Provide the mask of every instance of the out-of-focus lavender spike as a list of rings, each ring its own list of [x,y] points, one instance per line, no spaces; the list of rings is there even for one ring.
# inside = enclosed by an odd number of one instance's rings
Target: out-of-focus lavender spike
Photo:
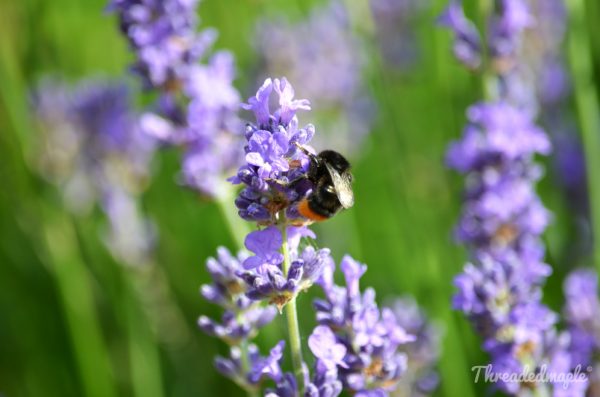
[[[105,243],[113,255],[122,262],[131,265],[147,264],[154,245],[155,231],[151,222],[140,213],[137,201],[139,195],[147,185],[150,174],[150,166],[156,142],[141,132],[137,116],[131,107],[128,89],[123,83],[100,80],[89,80],[72,89],[58,82],[44,82],[34,94],[33,106],[43,135],[40,172],[60,186],[68,207],[76,213],[86,213],[95,202],[99,202],[109,221],[109,226],[105,235]]]
[[[183,184],[209,197],[215,198],[224,196],[228,189],[223,179],[237,168],[242,162],[241,126],[236,114],[239,108],[240,96],[232,84],[235,76],[233,55],[226,51],[211,52],[211,48],[217,33],[209,28],[198,33],[197,0],[188,1],[170,0],[163,1],[149,0],[113,0],[107,9],[118,14],[122,31],[128,39],[136,58],[133,71],[140,76],[146,88],[159,94],[154,110],[145,114],[141,124],[145,133],[165,143],[181,146],[183,150],[181,180]]]

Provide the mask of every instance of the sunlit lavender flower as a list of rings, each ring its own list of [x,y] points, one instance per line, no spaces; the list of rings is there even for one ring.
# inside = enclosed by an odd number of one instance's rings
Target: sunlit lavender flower
[[[438,19],[439,24],[448,28],[454,33],[454,43],[453,48],[454,56],[469,69],[477,69],[481,65],[482,47],[480,35],[472,21],[466,18],[463,11],[461,0],[450,0],[449,4],[444,12]]]
[[[333,1],[322,7],[315,8],[307,19],[299,22],[264,20],[259,20],[256,42],[262,58],[261,70],[265,72],[257,77],[262,80],[267,76],[285,76],[297,86],[299,95],[310,98],[314,108],[312,116],[322,132],[314,139],[318,147],[333,147],[345,153],[350,153],[359,148],[362,140],[369,132],[373,119],[374,107],[371,99],[366,93],[363,80],[366,64],[366,55],[363,44],[352,31],[346,9],[341,2]]]
[[[298,252],[298,244],[300,236],[315,237],[313,233],[305,227],[288,227],[288,245],[290,254],[291,266],[286,276],[282,266],[284,258],[280,251],[283,241],[281,233],[274,225],[268,228],[250,233],[246,239],[246,248],[255,254],[243,261],[243,266],[246,270],[237,273],[248,284],[247,297],[253,300],[265,300],[281,309],[286,303],[295,298],[297,294],[311,287],[322,275],[326,267],[332,266],[332,261],[329,250],[325,248],[317,250],[310,246],[306,247],[302,252]]]
[[[230,179],[232,183],[245,185],[235,202],[241,217],[267,225],[276,223],[279,212],[284,211],[289,219],[300,219],[296,206],[312,187],[307,180],[292,184],[290,182],[298,180],[307,173],[309,165],[308,157],[296,145],[307,145],[315,133],[314,126],[310,124],[303,128],[299,128],[296,114],[297,110],[309,110],[310,106],[308,100],[294,100],[294,88],[285,78],[272,80],[268,78],[258,91],[255,97],[250,98],[246,108],[255,112],[256,124],[248,124],[246,132],[247,143],[245,147],[247,164],[240,167],[236,176]],[[279,107],[272,113],[268,104],[273,89],[279,97]]]
[[[216,368],[224,375],[232,379],[242,387],[248,389],[255,389],[272,364],[267,364],[281,358],[282,343],[278,344],[267,358],[261,357],[257,349],[250,342],[256,335],[259,329],[272,321],[276,313],[274,306],[263,306],[250,300],[246,295],[246,287],[237,274],[243,269],[242,264],[247,259],[247,255],[241,253],[236,257],[223,247],[218,250],[217,258],[208,258],[206,265],[213,283],[201,286],[201,294],[205,299],[222,307],[224,312],[220,321],[212,320],[205,316],[201,316],[198,321],[199,327],[209,335],[221,339],[231,346],[230,358],[218,357],[215,361]]]
[[[42,149],[40,171],[60,187],[67,205],[74,213],[81,214],[87,212],[97,201],[109,219],[109,226],[105,236],[105,242],[113,255],[125,264],[136,265],[147,263],[154,241],[154,230],[151,222],[144,218],[138,207],[138,196],[146,186],[150,175],[150,164],[156,144],[140,130],[137,116],[131,108],[129,93],[125,85],[115,82],[93,80],[82,83],[73,90],[56,82],[46,82],[34,93],[34,109],[43,134],[44,145]]]
[[[311,349],[325,367],[331,368],[335,365],[340,380],[344,388],[360,396],[380,395],[387,396],[389,391],[394,390],[399,380],[406,370],[407,356],[400,350],[401,346],[414,340],[414,336],[408,335],[400,325],[393,312],[387,308],[380,310],[375,302],[375,292],[370,288],[361,294],[359,287],[359,280],[366,270],[366,266],[355,261],[346,255],[340,264],[346,280],[346,287],[341,287],[333,284],[332,267],[325,270],[330,273],[322,278],[321,283],[326,296],[325,300],[315,300],[314,304],[319,324],[317,336],[319,343],[309,343]],[[323,341],[331,338],[331,334],[335,335],[335,343]]]
[[[378,42],[382,56],[387,65],[402,69],[406,69],[415,65],[418,60],[420,50],[416,33],[416,20],[425,9],[431,6],[430,1],[418,0],[370,0],[369,2],[376,29]]]
[[[407,355],[407,370],[398,384],[395,396],[418,397],[423,397],[431,395],[439,385],[439,376],[435,368],[439,359],[442,334],[440,327],[429,320],[411,296],[395,299],[391,306],[399,325],[409,334],[415,337],[414,341],[408,342],[399,348]]]
[[[118,14],[122,31],[127,37],[136,56],[134,70],[142,77],[145,87],[159,93],[154,112],[145,114],[140,121],[144,132],[166,143],[182,146],[184,151],[182,159],[182,183],[210,197],[221,197],[227,193],[228,188],[223,179],[240,165],[242,160],[240,125],[236,113],[239,107],[239,94],[232,84],[235,76],[233,56],[227,51],[210,53],[217,32],[208,29],[198,33],[198,19],[196,14],[197,0],[186,1],[174,0],[161,1],[151,0],[113,0],[108,8]]]

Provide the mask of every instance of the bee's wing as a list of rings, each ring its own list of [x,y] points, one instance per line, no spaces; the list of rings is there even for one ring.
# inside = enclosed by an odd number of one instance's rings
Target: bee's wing
[[[351,186],[351,177],[349,173],[345,173],[341,174],[336,171],[331,165],[326,162],[324,162],[330,175],[338,198],[342,206],[346,209],[352,207],[354,203],[354,199],[353,192]]]

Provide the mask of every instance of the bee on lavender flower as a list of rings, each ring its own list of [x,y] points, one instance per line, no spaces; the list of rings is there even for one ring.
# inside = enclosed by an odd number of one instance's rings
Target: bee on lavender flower
[[[353,206],[354,202],[354,196],[351,185],[353,177],[350,171],[351,166],[344,156],[333,150],[324,150],[316,155],[310,152],[304,147],[298,144],[298,148],[304,152],[310,159],[310,165],[306,177],[314,186],[313,191],[298,204],[298,212],[305,218],[311,221],[323,221],[328,219],[335,215],[340,209],[347,209]]]

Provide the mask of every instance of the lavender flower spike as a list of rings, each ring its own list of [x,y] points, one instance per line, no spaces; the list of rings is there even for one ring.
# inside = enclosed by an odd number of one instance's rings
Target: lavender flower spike
[[[334,365],[344,389],[361,396],[387,396],[389,391],[393,391],[406,370],[407,356],[399,350],[401,346],[414,340],[398,323],[392,311],[386,308],[380,310],[375,302],[375,295],[373,289],[368,289],[361,295],[358,283],[365,269],[363,265],[346,256],[342,260],[341,266],[346,280],[346,288],[338,286],[331,281],[333,268],[326,268],[327,274],[322,277],[321,284],[326,296],[326,300],[315,300],[314,305],[320,326],[316,329],[309,344],[313,352],[318,358],[322,368],[331,369]],[[343,359],[339,357],[345,352]]]
[[[252,301],[245,296],[246,286],[236,274],[242,270],[242,262],[248,257],[244,254],[240,254],[235,258],[227,249],[220,247],[217,258],[208,258],[206,266],[213,283],[201,286],[201,295],[206,299],[222,307],[224,311],[221,321],[212,320],[205,316],[201,316],[198,321],[199,327],[207,334],[221,339],[231,346],[230,358],[218,357],[215,362],[217,369],[224,375],[232,379],[243,388],[250,390],[255,390],[268,371],[268,367],[275,371],[273,365],[267,363],[266,358],[261,358],[256,347],[249,342],[255,337],[259,329],[272,321],[276,313],[272,306],[264,306]],[[277,356],[276,352],[281,350],[282,346],[278,345],[270,356]]]
[[[233,55],[225,51],[211,53],[211,47],[217,34],[212,30],[197,31],[198,21],[196,11],[198,0],[183,1],[177,0],[113,0],[109,5],[108,10],[118,13],[121,30],[128,40],[136,58],[133,70],[141,79],[145,88],[159,94],[153,110],[145,113],[140,122],[145,133],[165,143],[183,147],[181,180],[184,184],[211,198],[222,198],[228,194],[228,189],[223,179],[242,163],[240,124],[236,114],[239,108],[239,94],[232,84],[235,76]]]
[[[235,184],[245,184],[244,188],[240,193],[235,203],[243,219],[257,222],[262,225],[271,225],[277,223],[279,214],[282,210],[291,223],[303,223],[304,219],[297,212],[297,203],[314,187],[306,180],[296,183],[288,183],[300,179],[308,173],[309,159],[297,145],[302,145],[310,149],[307,145],[314,134],[314,128],[311,124],[299,129],[296,113],[300,110],[310,110],[308,100],[294,100],[294,91],[288,80],[284,79],[267,79],[258,91],[255,97],[250,98],[244,108],[253,111],[256,118],[256,124],[249,124],[246,131],[245,159],[247,163],[239,168],[237,175],[229,179]],[[273,91],[279,96],[279,107],[272,112],[269,106],[269,100]]]
[[[99,80],[91,80],[80,83],[76,88],[70,88],[57,82],[45,82],[34,95],[34,108],[43,133],[44,149],[40,156],[40,173],[59,186],[67,206],[71,211],[79,215],[89,212],[95,203],[99,203],[109,222],[104,238],[105,244],[113,256],[125,264],[136,266],[148,263],[155,241],[155,231],[151,222],[140,213],[138,198],[147,185],[150,174],[150,163],[154,154],[155,141],[141,132],[138,115],[133,111],[128,90],[124,83]]]

